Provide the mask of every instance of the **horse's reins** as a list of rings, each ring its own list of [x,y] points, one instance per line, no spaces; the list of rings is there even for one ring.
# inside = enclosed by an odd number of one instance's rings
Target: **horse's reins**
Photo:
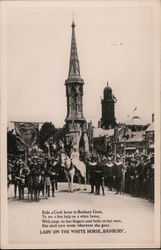
[[[72,160],[69,168],[65,167],[64,168],[66,171],[70,172],[74,167],[73,162],[72,164]]]

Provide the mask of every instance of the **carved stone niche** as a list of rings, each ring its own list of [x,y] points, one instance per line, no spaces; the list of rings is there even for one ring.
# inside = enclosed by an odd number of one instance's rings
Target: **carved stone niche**
[[[71,95],[71,87],[69,85],[67,88],[67,96]]]

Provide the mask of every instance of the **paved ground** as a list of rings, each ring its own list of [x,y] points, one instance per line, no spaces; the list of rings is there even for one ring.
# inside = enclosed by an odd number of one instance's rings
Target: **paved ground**
[[[87,186],[87,191],[81,190],[78,191],[78,185],[74,184],[74,193],[69,193],[67,190],[67,183],[59,183],[55,198],[50,197],[48,200],[41,200],[38,202],[28,202],[26,197],[24,201],[13,198],[13,187],[10,188],[9,193],[8,205],[9,217],[8,223],[9,231],[9,243],[20,243],[53,244],[54,248],[58,243],[58,246],[63,243],[66,247],[71,246],[71,242],[82,246],[88,243],[88,246],[93,247],[97,247],[97,244],[104,247],[112,243],[119,244],[138,244],[139,247],[143,244],[152,244],[154,241],[154,208],[153,204],[144,199],[136,198],[126,195],[114,195],[116,194],[105,189],[105,196],[97,196],[89,193],[91,187]],[[43,230],[48,228],[42,228],[42,210],[47,211],[58,211],[63,213],[68,210],[69,212],[75,210],[86,211],[81,214],[83,214],[87,211],[91,211],[95,210],[99,214],[91,212],[93,215],[100,216],[95,218],[98,222],[94,224],[102,224],[99,220],[104,220],[105,227],[100,229],[100,231],[91,233],[87,233],[87,228],[78,227],[73,229],[83,229],[86,231],[62,234],[61,230],[66,228],[52,228],[52,231],[57,230],[57,233],[45,234]],[[91,229],[99,229],[99,226]],[[116,229],[110,232],[109,229]],[[113,220],[119,220],[116,222]],[[67,228],[71,230],[72,228]]]

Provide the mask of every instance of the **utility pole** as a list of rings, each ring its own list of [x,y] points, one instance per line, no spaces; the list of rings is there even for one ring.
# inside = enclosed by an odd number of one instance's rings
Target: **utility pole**
[[[114,146],[114,160],[116,160],[117,149],[117,145],[118,133],[118,129],[116,126],[114,129],[114,142],[113,140]]]

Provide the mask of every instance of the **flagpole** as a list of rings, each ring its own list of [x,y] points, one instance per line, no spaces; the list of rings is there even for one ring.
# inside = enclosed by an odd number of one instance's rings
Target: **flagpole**
[[[25,165],[27,168],[27,153],[28,149],[27,151],[27,145],[25,148]]]
[[[50,142],[48,138],[48,156],[50,157],[51,156],[50,149]]]
[[[116,160],[117,148],[117,138],[118,134],[117,136],[118,130],[117,132],[117,127],[115,127],[114,130],[114,160]]]
[[[122,191],[124,195],[125,187],[125,177],[126,163],[126,126],[125,124],[124,138],[124,154],[123,152],[124,156],[124,160],[123,165],[124,166],[123,173],[122,187]]]
[[[116,142],[115,140],[114,147],[114,160],[116,160]]]

